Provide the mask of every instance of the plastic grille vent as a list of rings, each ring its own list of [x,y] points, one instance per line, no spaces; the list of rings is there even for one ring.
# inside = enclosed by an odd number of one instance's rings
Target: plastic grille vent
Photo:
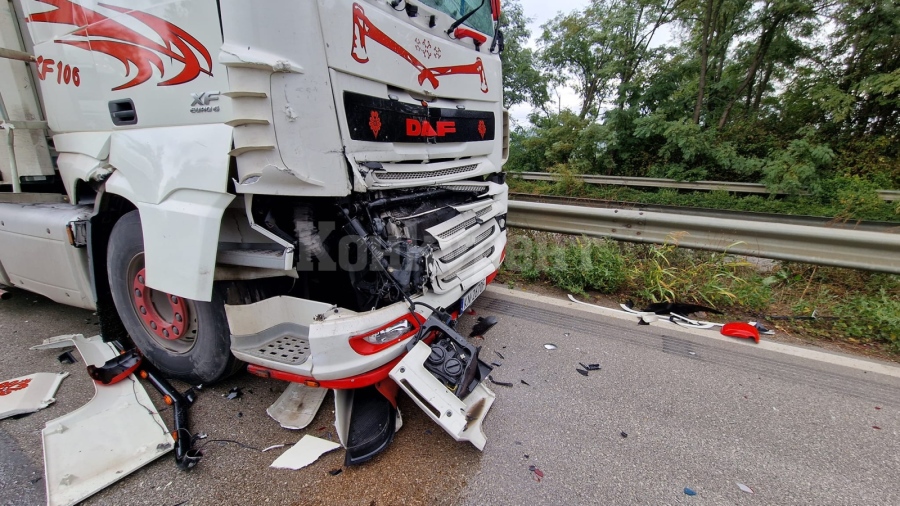
[[[487,186],[477,185],[443,185],[440,187],[453,191],[466,192],[481,193],[487,190]]]
[[[479,244],[492,235],[494,231],[495,227],[492,226],[491,228],[483,232],[476,237],[475,241],[475,245]]]
[[[462,166],[431,171],[411,172],[393,172],[381,171],[374,173],[377,179],[386,181],[391,180],[413,180],[435,178],[461,174],[467,172],[473,171],[477,168],[478,164],[473,164]]]
[[[493,205],[490,205],[476,211],[476,217],[479,217],[483,216],[493,210]]]
[[[452,251],[446,255],[442,256],[440,259],[443,263],[447,263],[451,262],[465,253],[469,251],[492,235],[495,227],[492,226],[491,228],[479,234],[475,239],[472,246],[463,246]]]
[[[470,227],[476,223],[476,218],[471,218],[457,225],[450,229],[439,234],[438,235],[439,238],[444,239],[448,238],[456,234],[461,231],[466,229]]]
[[[306,361],[309,355],[309,344],[308,340],[299,337],[285,336],[276,339],[262,346],[258,351],[260,355],[271,360],[291,364],[300,364]]]
[[[450,279],[458,273],[463,271],[474,265],[483,259],[491,256],[495,250],[493,246],[486,250],[483,254],[476,257],[450,274],[442,277],[442,281],[446,281]]]

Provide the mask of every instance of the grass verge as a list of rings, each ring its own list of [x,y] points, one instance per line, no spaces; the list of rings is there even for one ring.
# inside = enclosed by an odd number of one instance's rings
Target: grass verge
[[[806,340],[825,341],[868,354],[876,354],[900,362],[900,276],[804,264],[756,260],[724,253],[714,253],[677,248],[677,236],[670,245],[644,245],[511,229],[500,281],[512,287],[541,285],[588,297],[607,296],[617,302],[633,300],[639,305],[652,302],[671,301],[703,304],[725,311],[726,320],[747,320],[767,321],[782,332]],[[814,320],[790,319],[797,316],[806,317],[814,314],[818,317]]]

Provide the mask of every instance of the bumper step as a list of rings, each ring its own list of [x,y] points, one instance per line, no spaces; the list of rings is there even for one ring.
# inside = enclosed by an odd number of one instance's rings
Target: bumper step
[[[310,347],[307,327],[291,324],[279,324],[261,333],[248,336],[232,336],[232,351],[237,358],[249,363],[280,370],[290,370],[305,363],[310,357]]]

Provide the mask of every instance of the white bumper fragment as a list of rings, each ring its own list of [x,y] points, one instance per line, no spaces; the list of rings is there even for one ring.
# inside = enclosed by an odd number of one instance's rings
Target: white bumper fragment
[[[92,495],[172,450],[174,441],[148,395],[135,376],[131,375],[127,379],[112,385],[95,385],[95,395],[87,404],[72,412],[47,423],[42,433],[48,506],[73,505]],[[47,349],[74,344],[87,365],[101,366],[108,360],[118,355],[118,351],[109,343],[104,343],[99,335],[86,339],[80,334],[49,340],[35,349]]]
[[[484,449],[486,438],[482,429],[482,423],[496,396],[491,390],[481,383],[464,399],[459,399],[426,369],[423,364],[431,353],[431,348],[423,342],[419,342],[389,373],[390,378],[396,382],[403,391],[407,393],[421,409],[457,441],[468,441],[480,450]]]

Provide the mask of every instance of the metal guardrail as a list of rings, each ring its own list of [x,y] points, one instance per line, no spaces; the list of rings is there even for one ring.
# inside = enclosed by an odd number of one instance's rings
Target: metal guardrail
[[[729,218],[743,221],[747,220],[772,223],[835,228],[853,230],[865,230],[875,232],[900,233],[900,222],[864,221],[804,215],[792,215],[744,211],[651,204],[604,200],[587,198],[510,192],[508,198],[515,200],[544,203],[615,209],[623,209],[694,216],[701,218]]]
[[[574,177],[586,183],[637,187],[670,188],[700,191],[712,191],[719,190],[736,193],[761,194],[768,195],[773,193],[767,190],[765,185],[753,183],[709,181],[697,181],[691,182],[660,178],[652,178],[617,176],[585,175],[574,175]],[[536,172],[523,172],[519,173],[509,173],[510,176],[533,181],[557,181],[560,176],[556,174]],[[880,199],[887,201],[900,201],[900,191],[892,190],[877,190]],[[775,195],[787,195],[787,193],[779,192],[774,192]]]
[[[510,200],[508,222],[511,227],[567,234],[610,238],[624,241],[663,244],[676,244],[683,247],[740,254],[767,258],[900,274],[900,234],[859,230],[850,230],[821,226],[774,224],[770,222],[684,215],[636,210],[594,208]]]

